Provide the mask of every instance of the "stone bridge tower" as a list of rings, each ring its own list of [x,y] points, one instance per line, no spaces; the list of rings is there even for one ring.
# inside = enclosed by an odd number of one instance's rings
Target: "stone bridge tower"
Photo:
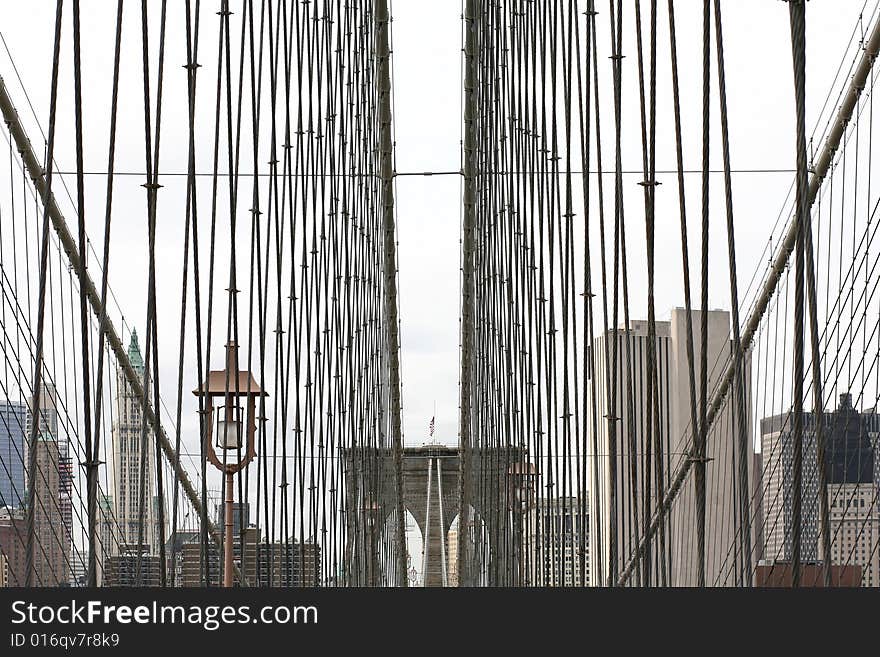
[[[347,584],[355,586],[389,586],[394,580],[390,571],[394,563],[388,553],[393,541],[393,516],[395,509],[393,460],[390,450],[374,448],[346,448],[342,450],[346,491],[346,564]],[[405,448],[403,456],[404,507],[415,519],[423,539],[423,579],[425,587],[451,586],[449,574],[457,554],[450,554],[447,539],[450,528],[460,513],[460,448],[438,445]],[[471,461],[476,481],[482,481],[482,492],[473,495],[464,531],[459,530],[459,540],[470,540],[470,548],[489,555],[481,582],[490,585],[515,585],[519,582],[500,581],[501,576],[515,571],[522,545],[523,510],[515,500],[514,481],[521,468],[523,450],[515,448],[476,450]],[[490,507],[487,500],[496,501]],[[466,585],[479,582],[461,582]]]

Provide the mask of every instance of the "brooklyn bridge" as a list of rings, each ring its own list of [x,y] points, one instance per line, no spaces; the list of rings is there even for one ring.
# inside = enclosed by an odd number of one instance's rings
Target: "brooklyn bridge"
[[[215,0],[86,2],[46,0],[31,10],[2,6],[0,65],[0,313],[0,586],[260,587],[629,587],[880,586],[880,298],[879,185],[873,167],[873,96],[880,45],[880,1],[747,3],[712,0],[471,0],[430,4],[450,22],[414,25],[413,4],[380,0]],[[410,138],[410,127],[441,136],[457,160],[445,165]],[[440,88],[436,44],[447,48],[452,91],[429,96],[413,90]],[[445,243],[453,244],[444,274],[429,272]]]

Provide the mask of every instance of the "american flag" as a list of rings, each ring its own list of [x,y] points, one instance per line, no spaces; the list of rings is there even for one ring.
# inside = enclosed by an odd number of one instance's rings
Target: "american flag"
[[[432,417],[429,424],[429,435],[433,437],[434,429],[435,419],[433,415]]]

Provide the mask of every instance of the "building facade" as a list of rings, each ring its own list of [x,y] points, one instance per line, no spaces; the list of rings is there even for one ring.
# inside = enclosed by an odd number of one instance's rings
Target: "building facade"
[[[125,554],[116,554],[109,557],[105,561],[103,577],[103,586],[116,587],[157,587],[161,585],[161,564],[158,556],[143,553],[139,558],[132,550]]]
[[[37,586],[53,587],[67,585],[69,580],[70,535],[65,525],[63,511],[59,494],[61,488],[60,455],[58,443],[50,433],[43,433],[38,436],[36,444],[36,463],[37,471],[33,474],[31,484],[34,488],[34,525],[35,543],[34,566],[35,572],[34,581]]]
[[[587,500],[582,507],[577,497],[541,499],[528,513],[527,525],[524,534],[526,561],[524,581],[527,586],[552,587],[590,586],[589,529],[589,515]]]
[[[73,491],[74,475],[73,460],[70,454],[70,444],[66,437],[57,437],[58,450],[58,501],[62,524],[66,555],[72,566],[73,558],[73,538],[74,534],[73,513]]]
[[[655,322],[656,387],[652,386],[653,407],[657,408],[656,420],[649,422],[648,374],[650,347],[647,321],[630,321],[629,331],[620,328],[595,337],[590,350],[592,365],[587,386],[591,402],[586,406],[589,434],[587,439],[590,522],[590,572],[593,585],[606,585],[618,577],[636,552],[646,522],[683,459],[692,449],[691,401],[687,347],[687,312],[677,307],[671,311],[670,320]],[[745,429],[748,452],[745,457],[750,471],[754,460],[749,358],[747,354],[743,365],[744,399],[743,419],[738,417],[730,395],[706,439],[706,533],[718,544],[734,546],[737,540],[733,505],[735,480],[730,476],[730,464],[741,459],[737,446],[740,426]],[[693,526],[696,495],[693,484],[682,486],[660,532],[669,539],[653,541],[647,572],[643,565],[630,584],[697,586],[698,556],[686,531]],[[708,389],[710,397],[724,371],[731,352],[730,319],[728,311],[714,310],[706,312],[707,332]],[[706,551],[706,583],[728,584],[737,559],[745,550]],[[701,355],[700,340],[701,311],[692,311],[694,373],[698,376]],[[650,576],[650,582],[636,580]],[[751,475],[748,489],[755,484]]]
[[[0,403],[0,507],[23,507],[26,501],[25,474],[27,411],[24,404],[7,401]]]
[[[96,578],[98,586],[103,585],[105,568],[109,558],[114,552],[113,546],[118,543],[118,528],[114,514],[112,497],[99,491],[97,508],[98,514],[98,523],[96,539]]]
[[[26,582],[26,545],[27,527],[25,510],[21,508],[0,507],[0,551],[3,555],[5,560],[5,586],[24,586]]]
[[[449,556],[448,567],[448,585],[451,587],[457,587],[459,583],[458,572],[458,551],[459,533],[458,526],[460,517],[453,521],[452,525],[447,535],[448,552]]]
[[[875,484],[869,482],[863,483],[843,483],[839,485],[829,484],[829,515],[831,531],[831,541],[830,560],[833,565],[859,566],[861,570],[861,585],[868,587],[877,587],[880,583],[880,548],[877,543],[880,538],[880,514],[877,501]]]
[[[260,532],[257,527],[252,526],[245,529],[243,537],[237,536],[233,542],[233,560],[249,583],[257,582],[257,557]],[[203,569],[202,558],[202,545],[197,536],[194,540],[183,543],[179,552],[180,563],[177,580],[182,587],[199,587],[204,586],[202,574]],[[207,567],[210,586],[220,586],[223,580],[221,570],[222,562],[221,555],[213,539],[209,539],[207,550]],[[236,577],[235,584],[239,584]]]
[[[846,568],[853,566],[860,568],[862,586],[880,586],[880,503],[877,498],[878,484],[877,440],[880,435],[880,417],[873,408],[860,412],[854,408],[851,393],[840,394],[838,408],[822,415],[822,434],[825,439],[825,459],[823,465],[819,462],[816,413],[803,413],[803,469],[801,491],[801,562],[809,564],[820,564],[828,557],[832,566]],[[793,474],[794,454],[791,412],[763,419],[761,425],[764,472],[762,489],[763,511],[764,563],[769,566],[792,562],[794,525],[793,503],[795,498]],[[831,545],[829,550],[825,551],[821,538],[820,490],[819,465],[825,468]]]
[[[321,550],[318,544],[308,541],[302,543],[291,541],[287,543],[258,543],[258,581],[260,586],[267,587],[316,587],[320,584],[321,564]]]
[[[770,563],[779,561],[786,562],[793,560],[793,506],[795,495],[793,483],[793,468],[795,453],[792,437],[791,414],[787,413],[763,419],[761,423],[761,438],[763,461],[762,489],[761,493],[763,518],[762,527],[764,560]],[[819,480],[817,468],[817,450],[815,428],[815,419],[812,413],[805,413],[802,447],[803,471],[801,490],[801,505],[802,509],[800,558],[804,562],[816,562],[819,558]]]
[[[111,432],[112,452],[112,490],[115,518],[118,529],[118,541],[112,542],[112,555],[123,554],[132,550],[137,553],[139,541],[141,550],[153,555],[158,549],[158,533],[156,503],[154,499],[155,452],[149,430],[144,440],[143,431],[142,402],[131,388],[122,370],[117,369],[115,413]],[[128,350],[128,357],[133,367],[143,382],[144,366],[138,342],[137,333],[133,330]],[[144,529],[139,530],[142,520]]]

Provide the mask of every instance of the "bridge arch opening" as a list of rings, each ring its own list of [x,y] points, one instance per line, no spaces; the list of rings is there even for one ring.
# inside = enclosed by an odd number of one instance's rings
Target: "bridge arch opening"
[[[415,587],[423,586],[423,576],[422,572],[424,540],[423,533],[412,512],[407,508],[405,511],[405,522],[407,553],[407,574],[408,586]]]
[[[462,514],[457,514],[452,521],[446,536],[448,586],[455,587],[460,586],[458,556],[460,540],[467,540],[467,549],[475,568],[473,586],[486,586],[488,582],[490,555],[489,533],[482,517],[474,513],[473,507],[468,506],[466,516],[471,519],[467,522],[464,534],[460,529]]]
[[[410,508],[404,508],[404,520],[407,557],[407,585],[411,587],[419,587],[423,585],[422,560],[424,542],[422,530]],[[383,560],[386,564],[382,571],[382,582],[384,586],[392,587],[397,586],[394,575],[394,547],[397,528],[397,512],[394,508],[386,517],[382,530],[382,551],[384,555]]]

